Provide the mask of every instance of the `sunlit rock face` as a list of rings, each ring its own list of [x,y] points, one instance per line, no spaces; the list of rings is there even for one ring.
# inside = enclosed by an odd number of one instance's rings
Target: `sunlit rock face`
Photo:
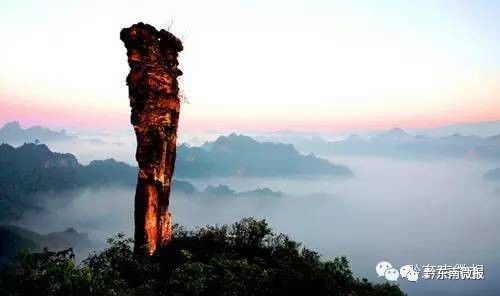
[[[136,248],[146,245],[150,254],[170,242],[172,222],[169,210],[169,199],[176,154],[176,144],[178,123],[180,108],[179,90],[177,77],[183,74],[178,68],[178,53],[183,50],[182,42],[171,33],[162,29],[158,31],[152,26],[143,23],[139,23],[127,28],[122,29],[120,36],[127,50],[128,62],[131,69],[126,81],[129,89],[129,95],[131,110],[131,122],[135,130],[137,141],[136,159],[139,166],[138,180],[135,199],[135,238]]]

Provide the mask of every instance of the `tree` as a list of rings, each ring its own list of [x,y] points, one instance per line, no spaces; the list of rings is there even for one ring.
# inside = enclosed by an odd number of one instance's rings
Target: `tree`
[[[208,226],[189,231],[177,225],[174,228],[172,240],[167,249],[168,257],[158,255],[142,256],[133,251],[133,241],[120,234],[108,241],[109,247],[100,253],[94,253],[77,266],[71,249],[61,252],[23,253],[19,255],[15,264],[0,275],[0,295],[7,295],[176,295],[207,296],[220,295],[224,296],[283,295],[404,295],[396,285],[388,284],[373,284],[364,279],[357,279],[352,275],[347,258],[343,257],[336,258],[331,261],[322,261],[317,253],[304,247],[284,234],[275,234],[265,221],[247,218],[228,226]]]

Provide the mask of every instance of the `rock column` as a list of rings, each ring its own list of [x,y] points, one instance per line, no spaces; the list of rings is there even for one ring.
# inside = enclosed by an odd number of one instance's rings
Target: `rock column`
[[[178,123],[180,108],[179,90],[177,77],[183,74],[178,68],[178,53],[183,50],[182,42],[171,33],[162,29],[158,31],[152,26],[143,23],[139,23],[121,30],[120,37],[126,47],[130,72],[126,79],[129,90],[129,95],[131,111],[131,122],[134,128],[137,140],[136,158],[139,168],[135,199],[135,245],[136,251],[143,250],[144,245],[150,255],[167,244],[171,240],[172,220],[169,210],[169,200],[176,155],[176,144]]]

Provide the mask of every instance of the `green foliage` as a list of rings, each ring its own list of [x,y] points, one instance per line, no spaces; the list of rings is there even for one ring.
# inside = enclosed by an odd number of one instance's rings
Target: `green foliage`
[[[72,249],[59,252],[51,252],[45,249],[42,253],[32,253],[21,252],[17,258],[16,265],[10,270],[4,271],[0,280],[0,295],[91,295],[88,288],[91,283],[91,275],[90,270],[84,267],[78,267],[75,263]]]
[[[372,284],[367,281],[354,278],[345,257],[336,258],[332,261],[322,261],[317,253],[305,248],[285,235],[273,233],[266,222],[247,218],[228,226],[208,226],[192,231],[188,231],[178,226],[174,227],[173,239],[168,248],[152,256],[144,256],[133,251],[133,242],[121,235],[109,240],[109,247],[100,253],[92,254],[79,265],[75,264],[72,250],[55,253],[47,251],[32,254],[24,253],[19,255],[14,265],[3,272],[0,278],[0,295],[172,295],[176,296],[237,295],[404,295],[397,286],[388,284]]]

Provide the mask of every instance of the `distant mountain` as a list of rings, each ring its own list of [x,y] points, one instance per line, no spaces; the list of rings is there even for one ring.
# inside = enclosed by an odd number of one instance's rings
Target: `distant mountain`
[[[475,135],[481,137],[489,137],[500,134],[500,120],[495,120],[493,121],[474,122],[468,123],[459,123],[442,126],[433,128],[423,129],[417,130],[416,132],[435,137],[443,137],[448,135],[457,133],[464,135]]]
[[[399,140],[407,140],[411,141],[414,137],[418,140],[445,138],[451,135],[474,136],[487,140],[496,138],[498,144],[500,141],[500,120],[495,121],[490,121],[470,123],[461,123],[431,128],[419,129],[411,128],[407,129],[395,128],[390,131],[372,131],[364,130],[352,131],[353,135],[356,139],[352,139],[344,132],[303,132],[286,130],[282,131],[258,133],[252,134],[254,138],[260,141],[293,144],[296,149],[302,153],[314,153],[321,156],[328,156],[337,155],[332,152],[332,143],[355,140],[371,142],[378,138],[390,137],[403,136],[404,138]],[[412,151],[410,154],[405,151],[395,151],[397,153],[402,152],[400,155],[388,155],[390,151],[386,151],[385,147],[354,147],[351,145],[346,145],[348,149],[352,149],[352,151],[347,151],[341,147],[335,147],[340,150],[341,154],[352,154],[381,156],[414,157],[432,157],[432,151],[427,152],[421,151]],[[490,151],[486,151],[480,147],[479,150],[479,157],[497,158],[498,154],[492,156]],[[418,150],[420,147],[409,147]],[[424,146],[423,150],[428,149],[433,150]],[[362,143],[366,146],[367,143]]]
[[[80,165],[74,155],[67,153],[57,153],[50,151],[46,145],[29,143],[16,148],[6,144],[0,145],[0,223],[18,220],[26,210],[43,210],[43,198],[54,193],[64,192],[67,194],[53,194],[59,196],[63,196],[69,201],[73,197],[72,193],[85,188],[98,188],[106,186],[125,186],[135,188],[137,180],[137,168],[113,159],[101,160],[96,160],[87,165]],[[222,193],[208,189],[199,192],[189,181],[173,180],[172,191],[189,195],[206,196]],[[276,196],[276,192],[266,188],[242,193],[232,192],[231,197],[248,196],[251,192],[253,196]]]
[[[101,161],[94,161],[86,166],[79,164],[75,156],[68,153],[57,153],[50,151],[46,145],[29,143],[16,148],[6,144],[0,145],[0,186],[4,192],[19,192],[26,196],[32,193],[41,192],[59,191],[76,189],[88,186],[98,186],[114,184],[120,185],[135,184],[135,177],[137,169],[126,164],[112,159]]]
[[[307,132],[288,130],[278,130],[280,131],[266,132],[261,132],[249,133],[248,135],[260,142],[270,142],[275,143],[290,144],[302,154],[307,154],[313,152],[320,151],[323,145],[327,144],[331,141],[340,139],[344,136],[331,132]]]
[[[71,154],[53,153],[46,145],[29,143],[16,148],[6,144],[0,145],[0,223],[19,219],[23,212],[27,210],[36,210],[41,208],[42,200],[38,200],[41,193],[72,191],[87,187],[98,187],[113,184],[120,185],[135,182],[136,169],[125,164],[111,160],[93,162],[86,166],[80,165],[75,157]]]
[[[7,166],[14,166],[18,169],[45,168],[75,168],[79,165],[76,157],[68,153],[64,154],[51,152],[46,145],[40,144],[28,143],[16,148],[7,144],[0,144],[0,164]]]
[[[226,185],[220,185],[216,186],[208,185],[204,191],[200,192],[197,196],[203,196],[226,197],[232,197],[230,198],[239,197],[282,197],[284,194],[278,191],[274,191],[268,188],[261,188],[248,191],[237,192]]]
[[[247,136],[232,134],[231,135],[218,137],[214,142],[208,142],[200,147],[190,147],[186,145],[182,145],[178,148],[176,164],[176,176],[181,177],[243,176],[262,177],[316,175],[352,176],[351,170],[341,165],[334,165],[324,159],[316,157],[312,154],[306,155],[301,154],[291,145],[266,142],[261,143]]]
[[[400,128],[394,128],[384,133],[379,134],[373,137],[372,139],[373,141],[384,142],[388,141],[391,142],[396,142],[394,141],[401,142],[408,141],[412,140],[413,137],[402,129]],[[351,137],[351,140],[353,140],[353,137]]]
[[[322,155],[343,155],[374,156],[404,158],[457,158],[500,159],[500,135],[484,138],[472,135],[465,136],[457,133],[448,136],[436,138],[420,135],[412,135],[399,128],[398,128],[367,138],[362,138],[358,136],[351,136],[343,140],[331,142],[324,141],[321,145],[316,146],[315,153]]]
[[[71,140],[73,137],[67,134],[65,130],[58,131],[54,131],[44,127],[40,126],[35,126],[23,129],[18,121],[14,121],[5,124],[0,130],[0,143],[6,143],[15,144],[28,143],[38,141],[46,143],[49,142],[54,141]]]
[[[55,232],[44,235],[19,227],[10,225],[2,225],[0,228],[0,267],[13,260],[20,250],[39,251],[46,247],[52,251],[65,250],[63,249],[74,248],[79,253],[85,253],[92,247],[92,243],[87,234],[77,232],[74,228],[69,228],[61,232]]]

